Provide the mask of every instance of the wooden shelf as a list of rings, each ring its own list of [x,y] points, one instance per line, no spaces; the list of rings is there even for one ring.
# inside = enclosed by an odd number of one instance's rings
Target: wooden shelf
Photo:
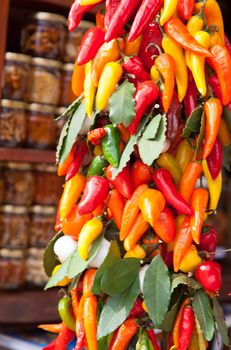
[[[21,162],[42,163],[47,163],[52,164],[50,163],[55,163],[55,151],[39,150],[34,149],[30,149],[16,148],[18,149],[10,148],[0,148],[0,161],[16,161]]]

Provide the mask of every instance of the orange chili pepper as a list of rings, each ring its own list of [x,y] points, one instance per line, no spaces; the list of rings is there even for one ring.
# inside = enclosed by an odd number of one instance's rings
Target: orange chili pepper
[[[76,205],[74,205],[69,215],[63,220],[62,225],[62,230],[65,235],[69,235],[77,239],[81,230],[85,223],[91,219],[93,214],[79,215],[78,210],[78,206]]]
[[[179,340],[181,324],[182,313],[185,306],[189,305],[190,299],[188,298],[184,300],[181,306],[179,311],[178,312],[176,319],[174,323],[173,334],[173,340],[175,347],[178,347],[179,345]]]
[[[104,207],[104,203],[101,203],[93,212],[93,216],[95,217],[100,216],[103,214]]]
[[[171,104],[174,90],[175,82],[175,62],[172,56],[168,55],[170,54],[163,54],[159,55],[155,61],[155,65],[160,73],[164,80],[164,85],[162,97],[162,102],[165,113],[167,113]]]
[[[112,214],[112,216],[116,224],[119,229],[121,228],[122,218],[123,213],[125,204],[124,203],[124,199],[122,195],[115,189],[114,189],[110,191],[109,196],[109,200],[107,206],[110,210]]]
[[[192,243],[192,238],[190,221],[190,217],[186,217],[180,226],[179,231],[178,231],[174,245],[173,256],[173,260],[174,272],[178,272],[180,265],[181,262],[184,256],[190,247]]]
[[[126,202],[122,217],[122,220],[120,234],[120,240],[123,241],[127,236],[139,212],[138,204],[138,200],[143,191],[147,189],[149,187],[146,185],[140,185],[134,192],[131,198],[131,199]]]
[[[226,121],[222,118],[221,119],[219,130],[218,132],[220,140],[223,146],[227,146],[231,144],[231,133],[227,125]]]
[[[166,202],[164,197],[162,193],[160,191],[153,189],[148,189],[144,191],[143,191],[139,197],[138,202],[138,206],[140,209],[143,217],[153,228],[154,221],[158,219],[165,206]]]
[[[63,323],[58,323],[60,324],[42,324],[37,327],[39,328],[52,333],[60,333],[61,329],[62,329]]]
[[[191,228],[191,232],[193,240],[198,244],[200,243],[200,236],[204,220],[209,198],[209,195],[207,190],[202,188],[198,188],[193,191],[191,202],[191,205],[194,210],[194,214],[191,218],[190,222]]]
[[[86,335],[87,345],[89,350],[98,350],[97,333],[97,312],[98,304],[97,299],[94,295],[90,295],[84,299],[84,326]]]
[[[77,97],[79,97],[82,93],[84,89],[85,70],[85,65],[81,65],[81,66],[77,64],[77,60],[74,65],[74,68],[72,76],[72,88],[73,94]]]
[[[142,40],[142,36],[141,35],[137,37],[134,41],[130,42],[128,39],[128,34],[125,39],[125,46],[124,53],[127,57],[128,56],[134,55],[135,56],[139,54],[141,44]]]
[[[131,171],[131,179],[133,187],[133,189],[135,189],[139,186],[141,185],[150,183],[152,181],[151,168],[149,167],[140,160],[138,160],[133,163]]]
[[[68,154],[65,160],[61,164],[59,161],[58,168],[58,176],[62,176],[66,175],[69,168],[73,160],[74,148],[73,146],[71,150]]]
[[[117,127],[120,131],[121,138],[124,143],[127,143],[129,140],[131,135],[129,130],[130,129],[126,127],[121,123],[122,124],[118,124]]]
[[[223,46],[224,44],[224,26],[222,14],[220,7],[217,1],[215,0],[207,0],[205,3],[203,10],[204,15],[206,20],[206,25],[209,26],[214,26],[218,28],[218,33],[221,39],[221,42]]]
[[[205,160],[210,154],[216,141],[220,125],[220,122],[223,110],[222,105],[219,99],[217,98],[213,98],[214,97],[211,98],[205,102],[204,107],[206,121],[205,132],[205,143],[203,148],[203,152],[202,156]]]
[[[126,350],[132,337],[137,333],[138,329],[139,328],[135,318],[129,318],[120,326],[116,333],[115,337],[113,337],[111,341],[109,346],[109,350]]]
[[[169,208],[165,208],[161,213],[159,218],[158,219],[153,221],[153,225],[152,226],[154,230],[161,240],[166,243],[170,243],[174,241],[176,236],[176,225],[174,217],[170,209]]]
[[[76,331],[77,341],[75,349],[79,349],[78,350],[82,349],[85,341],[85,337],[84,320],[84,306],[85,298],[83,295],[80,299],[79,305],[77,313],[76,324]]]
[[[75,288],[70,291],[72,304],[72,308],[75,318],[77,318],[79,303],[78,290],[79,289]]]
[[[88,297],[92,295],[92,288],[94,281],[95,275],[97,271],[96,269],[87,269],[84,275],[83,282],[83,295],[84,297]]]
[[[105,31],[104,18],[105,18],[104,14],[103,14],[99,11],[98,13],[97,11],[96,18],[96,26],[104,31]]]
[[[133,249],[136,245],[138,241],[144,234],[148,229],[149,227],[148,223],[144,220],[142,215],[140,212],[136,218],[136,219],[132,227],[129,232],[128,236],[125,238],[124,243],[124,247],[126,251],[128,251],[133,250]]]
[[[188,164],[181,178],[179,185],[179,191],[182,196],[185,200],[189,202],[197,181],[200,177],[202,173],[202,167],[200,163],[193,161]]]

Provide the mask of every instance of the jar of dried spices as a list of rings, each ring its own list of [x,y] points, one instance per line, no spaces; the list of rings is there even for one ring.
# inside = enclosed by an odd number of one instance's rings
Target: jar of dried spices
[[[26,282],[34,286],[41,287],[45,285],[48,279],[48,278],[44,270],[43,261],[44,249],[33,248],[29,248],[27,251],[26,264]]]
[[[27,163],[13,162],[9,162],[4,165],[4,171],[3,169],[4,174],[5,184],[5,194],[4,203],[9,204],[19,205],[23,205],[27,206],[32,204],[34,195],[34,177],[32,171],[31,164]]]
[[[2,204],[5,196],[5,180],[3,174],[3,163],[0,163],[0,174],[3,176],[0,176],[0,205]]]
[[[53,105],[57,105],[59,100],[60,94],[60,73],[61,63],[57,61],[53,60],[49,60],[41,58],[32,58],[31,67],[28,78],[28,85],[29,87],[27,95],[27,100],[30,102]]]
[[[64,65],[63,64],[61,71],[61,87],[60,91],[61,91],[60,95],[59,104],[61,106],[69,106],[76,98],[72,91],[72,85],[71,83],[73,70],[74,68],[74,64],[69,63]]]
[[[19,249],[23,249],[27,248],[29,239],[29,235],[30,223],[28,212],[28,207],[22,206],[5,205],[0,207],[0,248]]]
[[[26,101],[27,86],[27,82],[29,70],[30,65],[31,57],[26,55],[15,53],[7,52],[5,55],[5,64],[3,74],[3,83],[2,98],[6,99]]]
[[[25,274],[26,270],[24,258],[24,253],[20,250],[15,250],[1,249],[0,252],[0,289],[17,289],[21,287],[22,287],[25,282]]]
[[[26,116],[25,112],[26,104],[23,102],[9,100],[4,99],[1,100],[0,119],[0,145],[10,147],[20,146],[24,144],[26,139]]]
[[[63,59],[63,54],[65,45],[66,37],[66,25],[67,21],[65,17],[57,14],[42,12],[36,12],[29,20],[28,24],[24,28],[22,32],[22,41],[21,39],[22,52],[28,54],[35,56],[46,58],[61,60]]]
[[[56,127],[54,119],[55,113],[54,115],[55,110],[53,106],[44,105],[38,104],[33,103],[28,105],[27,120],[27,144],[29,147],[43,149],[51,149],[55,148],[56,140]]]

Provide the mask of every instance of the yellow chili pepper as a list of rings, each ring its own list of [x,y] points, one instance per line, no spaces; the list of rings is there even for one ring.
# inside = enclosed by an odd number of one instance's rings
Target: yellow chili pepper
[[[192,71],[191,60],[191,51],[187,50],[185,50],[185,61],[187,66],[190,70],[191,71]]]
[[[151,78],[154,82],[158,82],[160,78],[160,74],[155,65],[153,65],[150,72],[151,76]]]
[[[180,181],[182,174],[181,170],[177,161],[176,160],[170,153],[166,152],[161,154],[157,161],[157,164],[159,167],[167,169],[171,174],[176,184],[178,185]]]
[[[182,174],[185,170],[190,161],[193,159],[195,152],[194,150],[187,139],[184,139],[179,145],[177,149],[176,156],[176,160],[182,172]]]
[[[94,5],[99,3],[100,2],[102,1],[100,0],[80,0],[80,5],[83,6]]]
[[[141,44],[142,39],[142,35],[138,36],[135,40],[130,42],[128,39],[128,34],[125,39],[125,46],[124,53],[126,56],[137,55],[139,54],[139,52]]]
[[[191,272],[196,270],[197,266],[198,266],[202,263],[202,259],[201,258],[198,254],[198,252],[195,246],[193,245],[191,245],[191,246],[185,255],[182,261],[181,260],[180,269],[181,271],[186,273]]]
[[[220,198],[222,187],[222,175],[221,171],[215,180],[212,179],[207,163],[206,159],[202,160],[202,165],[204,172],[204,174],[207,180],[209,192],[210,197],[209,210],[215,211],[217,208],[218,203]]]
[[[80,256],[83,260],[87,260],[89,251],[91,245],[100,235],[102,233],[103,227],[102,221],[96,218],[93,218],[93,219],[87,222],[83,227],[79,235],[78,244],[78,251]]]
[[[69,278],[65,277],[65,278],[56,284],[56,286],[64,287],[65,286],[69,284],[71,280]],[[52,272],[52,276],[53,275],[60,269],[61,265],[62,264],[57,264],[59,265],[56,265]]]
[[[193,76],[195,82],[198,90],[203,97],[206,95],[207,89],[207,85],[205,75],[205,58],[196,54],[192,53],[191,53],[190,57],[191,65],[191,69]],[[210,36],[208,32],[203,31],[199,31],[192,35],[194,36],[194,37],[203,47],[208,48],[210,47]]]
[[[117,62],[111,62],[106,64],[99,80],[98,89],[96,97],[96,105],[98,110],[102,110],[107,106],[109,98],[110,98],[112,94],[115,90],[116,86],[120,79],[122,75],[123,71],[121,65]]]
[[[134,249],[127,252],[124,256],[124,258],[133,258],[144,259],[146,255],[146,253],[144,249],[138,244],[134,247]]]
[[[206,350],[207,347],[206,344],[207,343],[205,339],[201,329],[200,326],[199,322],[195,314],[195,325],[198,338],[198,346],[197,350]]]
[[[204,21],[202,13],[202,11],[199,12],[199,13],[191,17],[187,23],[187,28],[190,33],[193,33],[202,30],[204,26]]]
[[[209,26],[214,26],[218,28],[219,30],[218,32],[224,46],[224,26],[223,19],[220,7],[217,1],[215,0],[207,0],[205,3],[204,9],[204,13],[206,21],[206,25]]]
[[[68,215],[71,211],[74,205],[78,200],[82,191],[83,191],[86,181],[86,179],[84,175],[77,173],[77,174],[65,183],[63,193],[60,202],[60,216],[63,221]]]
[[[91,118],[92,117],[92,113],[94,101],[95,96],[96,88],[93,82],[92,77],[92,60],[88,62],[85,67],[85,71],[84,90],[85,101],[86,111],[87,115]]]
[[[183,50],[176,42],[169,37],[168,36],[164,36],[162,41],[162,45],[164,52],[172,56],[175,61],[175,72],[176,82],[178,90],[178,97],[181,103],[184,98],[186,94],[187,90],[188,82],[188,75],[187,68],[184,55]]]
[[[219,133],[219,137],[223,146],[227,146],[231,144],[231,134],[227,125],[227,124],[223,117],[221,120],[218,135]]]
[[[196,331],[196,327],[194,326],[193,334],[192,335],[189,346],[188,350],[197,350],[201,349],[199,347],[198,340],[198,336]]]
[[[161,10],[160,25],[163,26],[165,22],[166,22],[172,17],[176,10],[178,2],[178,0],[164,0],[164,6],[162,12]]]

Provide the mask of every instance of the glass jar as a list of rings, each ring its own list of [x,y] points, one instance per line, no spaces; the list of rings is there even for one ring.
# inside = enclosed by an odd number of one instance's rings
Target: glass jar
[[[48,279],[47,275],[45,273],[43,265],[43,261],[44,249],[32,248],[31,248],[27,250],[26,267],[26,282],[27,282],[32,285],[36,286],[41,287],[45,285]]]
[[[0,252],[0,289],[17,289],[23,286],[23,285],[25,281],[25,268],[24,255],[22,251],[18,250],[13,250],[1,249]]]
[[[63,127],[67,120],[65,117],[60,119],[59,119],[55,121],[56,125],[56,144],[58,144],[59,138],[62,131]],[[56,110],[56,118],[60,116],[66,111],[66,107],[58,107]]]
[[[5,205],[0,207],[0,248],[22,249],[27,248],[28,244],[30,223],[29,218],[28,212],[28,208],[21,206]]]
[[[26,101],[27,86],[27,82],[29,70],[30,65],[31,57],[26,55],[8,52],[5,55],[5,62],[3,74],[3,83],[2,96],[4,99],[19,100]]]
[[[82,38],[85,32],[90,28],[94,26],[94,23],[86,21],[81,21],[76,30],[68,33],[66,43],[64,58],[64,62],[68,62],[73,63],[75,62]]]
[[[57,167],[55,166],[44,164],[39,164],[34,166],[35,184],[35,189],[34,204],[45,205],[57,205],[57,204],[62,192],[62,188],[63,180],[61,177],[57,176]]]
[[[54,107],[45,105],[37,104],[28,104],[27,127],[27,144],[29,147],[43,149],[51,149],[55,148],[56,140],[56,127],[54,119]]]
[[[5,176],[0,176],[0,206],[3,203],[5,195],[5,181],[4,177]],[[2,175],[3,173],[3,163],[0,163],[0,174]]]
[[[24,144],[26,139],[26,116],[25,112],[26,104],[23,102],[9,100],[4,99],[1,100],[0,121],[0,145],[10,147],[20,146]]]
[[[71,83],[72,79],[72,75],[74,68],[74,64],[69,63],[62,66],[61,75],[61,92],[59,101],[59,105],[62,106],[69,106],[76,98],[72,91],[72,85]]]
[[[5,192],[4,203],[9,204],[19,205],[23,205],[27,206],[32,204],[34,195],[34,177],[32,171],[31,165],[28,163],[9,162],[4,165]]]
[[[65,45],[66,37],[66,25],[67,21],[65,17],[55,14],[43,12],[35,13],[23,30],[22,35],[21,44],[22,48],[22,52],[28,54],[35,56],[46,58],[61,60],[63,59],[63,53]]]
[[[28,86],[29,86],[27,94],[27,100],[30,102],[53,105],[57,105],[59,101],[60,91],[60,69],[61,65],[60,62],[53,60],[49,60],[41,58],[32,58],[31,63],[31,68],[28,77]]]
[[[31,215],[30,236],[30,241],[29,243],[30,247],[45,247],[54,234],[54,228],[56,217],[56,208],[54,207],[48,207],[37,205],[30,208]]]

